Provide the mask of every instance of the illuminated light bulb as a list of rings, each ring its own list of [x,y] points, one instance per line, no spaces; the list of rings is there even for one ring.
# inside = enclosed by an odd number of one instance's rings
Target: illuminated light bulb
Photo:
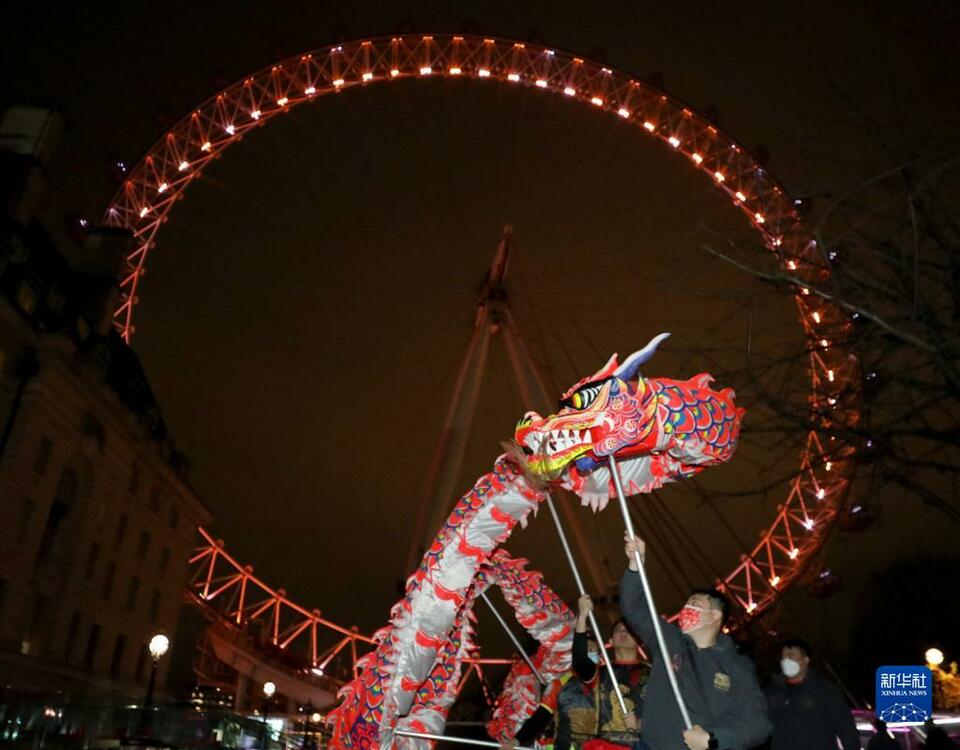
[[[815,322],[819,324],[821,321],[821,317],[819,313],[819,312],[814,311],[816,312],[813,312],[812,317]],[[831,375],[831,381],[832,379],[832,373]]]
[[[209,152],[211,148],[211,143],[210,141],[206,141],[201,147],[201,151],[204,152]]]
[[[310,669],[311,673],[315,675],[316,676],[322,676],[324,675],[324,671],[322,667],[317,666]]]
[[[757,606],[756,602],[751,601],[746,608],[747,612],[753,612],[757,607]]]
[[[287,97],[282,97],[277,100],[277,105],[281,107],[285,106],[288,102],[289,101]]]
[[[452,75],[460,75],[462,71],[460,67],[451,67],[448,72]]]
[[[819,343],[820,343],[821,347],[825,349],[829,347],[829,341],[825,339],[821,339]]]
[[[721,183],[725,181],[725,175],[721,172],[718,171],[714,173],[714,176],[717,181]]]
[[[775,575],[770,579],[770,583],[772,587],[776,587],[780,584],[781,579],[779,575]]]
[[[590,101],[596,106],[602,106],[604,102],[602,98],[598,97],[592,97]]]
[[[178,166],[178,170],[182,172],[188,169],[190,166],[189,162],[185,161],[181,161],[179,165]]]
[[[765,222],[765,218],[761,213],[757,212],[756,214],[755,212],[755,219],[758,223],[762,224]]]
[[[832,383],[835,379],[835,375],[834,371],[831,369],[827,371],[828,380]]]
[[[813,529],[814,525],[814,521],[813,519],[808,517],[803,523],[804,526],[808,531]]]
[[[373,76],[373,73],[368,71],[369,72],[364,72],[362,75],[362,80],[366,82],[372,80]]]
[[[786,265],[791,271],[795,271],[797,268],[797,263],[793,260],[789,260]]]
[[[795,547],[790,550],[789,555],[790,559],[796,559],[799,553],[799,549]]]
[[[305,95],[310,96],[316,93],[316,89],[315,86],[308,86],[304,91]]]
[[[169,188],[168,183],[164,182],[158,186],[158,192],[162,194],[163,193]]]
[[[823,500],[825,496],[825,489],[821,488],[817,490],[816,496],[818,500]]]
[[[782,245],[782,240],[781,238],[777,238],[773,241],[774,246],[778,247]]]
[[[235,132],[235,126],[231,124],[225,127],[225,130],[227,134],[232,136]]]
[[[555,54],[556,53],[552,50],[546,50],[545,53],[548,56],[554,56]]]
[[[835,398],[833,397],[828,397],[827,401],[829,405],[834,406],[837,402]]]
[[[400,73],[399,69],[393,68],[395,69],[391,69],[390,74],[393,77],[397,77]]]
[[[668,140],[668,141],[674,148],[678,148],[680,144],[680,140],[673,136],[671,136]]]
[[[139,216],[142,218],[146,216],[149,212],[149,208],[147,207],[143,207],[139,212]]]
[[[630,113],[628,110],[624,108],[620,108],[619,110],[618,108],[618,115],[625,119],[630,117]]]
[[[696,162],[694,163],[701,164],[703,161],[703,156],[698,153],[692,153],[691,158]]]
[[[479,77],[484,78],[489,77],[491,74],[489,70],[484,68],[480,68],[478,72]]]
[[[422,66],[419,71],[421,75],[430,75],[432,72],[432,67],[428,66]]]
[[[519,74],[515,73],[509,73],[507,77],[508,80],[512,82],[517,82],[521,79],[520,78]]]
[[[255,110],[250,113],[251,117],[255,120],[259,120],[261,116],[261,110]]]
[[[804,287],[802,288],[801,289],[801,293],[806,296],[807,295],[810,293],[808,288]]]
[[[538,79],[535,82],[536,87],[545,88],[549,85],[545,79]]]
[[[825,470],[828,471],[828,472],[832,470],[832,463],[831,461],[827,461],[825,465]]]
[[[332,83],[335,88],[337,88],[343,86],[345,81],[341,78],[337,78],[339,79],[335,79]]]
[[[742,192],[738,191],[734,194],[738,200],[742,202],[746,201],[746,197]]]
[[[926,650],[925,655],[926,663],[935,667],[940,666],[943,662],[945,657],[942,651],[938,648],[933,647]]]
[[[573,96],[577,93],[576,92],[574,88],[568,86],[563,89],[565,95],[569,96]]]
[[[650,132],[653,132],[656,128],[655,124],[649,121],[645,121],[642,126]]]
[[[322,715],[318,712],[313,712],[310,717],[311,722],[315,723],[319,723],[322,719]]]

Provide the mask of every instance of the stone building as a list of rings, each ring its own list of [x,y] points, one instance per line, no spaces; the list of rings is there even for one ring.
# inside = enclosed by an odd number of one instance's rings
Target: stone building
[[[174,448],[137,358],[112,327],[112,312],[117,294],[117,278],[131,238],[116,230],[77,228],[75,247],[59,249],[35,219],[36,203],[44,182],[56,116],[37,108],[14,108],[0,118],[0,685],[29,690],[61,690],[74,694],[139,695],[150,674],[149,637],[159,631],[174,634],[183,596],[188,556],[196,543],[196,526],[210,522],[210,513],[188,485],[186,458]],[[157,686],[163,686],[168,658],[161,663]]]

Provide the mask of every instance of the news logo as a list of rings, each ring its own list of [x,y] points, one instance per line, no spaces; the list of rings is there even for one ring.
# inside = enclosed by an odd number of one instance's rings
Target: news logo
[[[923,666],[882,666],[876,670],[876,715],[890,726],[905,726],[922,724],[932,716],[933,700],[933,681],[930,669]]]

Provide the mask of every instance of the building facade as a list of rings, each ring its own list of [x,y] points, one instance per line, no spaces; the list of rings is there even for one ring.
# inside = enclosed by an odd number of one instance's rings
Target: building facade
[[[129,239],[121,231],[86,229],[78,235],[70,263],[33,218],[31,200],[44,171],[42,153],[0,151],[0,367],[0,683],[13,689],[54,690],[87,695],[138,695],[152,670],[146,643],[155,632],[174,633],[183,596],[189,554],[196,544],[196,526],[210,522],[210,513],[187,484],[188,461],[174,448],[137,358],[111,326],[118,274]],[[0,123],[0,149],[12,126],[30,131],[28,122]],[[169,657],[161,662],[156,685],[163,686]]]

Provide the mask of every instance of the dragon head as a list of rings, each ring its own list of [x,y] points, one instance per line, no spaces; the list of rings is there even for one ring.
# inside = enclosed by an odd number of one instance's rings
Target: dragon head
[[[515,442],[520,448],[527,473],[542,482],[557,484],[575,490],[585,501],[605,503],[608,495],[606,485],[609,475],[605,468],[609,455],[623,461],[647,455],[656,447],[659,434],[657,427],[657,399],[639,372],[640,366],[651,358],[657,347],[670,334],[664,333],[655,337],[642,349],[629,356],[620,365],[616,354],[597,372],[579,381],[563,395],[558,412],[545,417],[529,411],[518,424],[515,433]],[[584,493],[584,477],[596,472],[602,481],[589,496]]]

